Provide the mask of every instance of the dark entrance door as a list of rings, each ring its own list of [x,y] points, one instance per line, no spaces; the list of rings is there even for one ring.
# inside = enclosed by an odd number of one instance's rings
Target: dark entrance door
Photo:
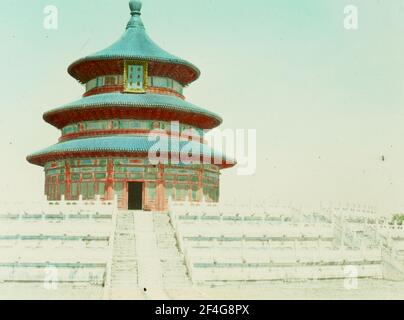
[[[128,185],[128,210],[142,210],[143,208],[143,199],[142,195],[143,191],[143,183],[139,182],[129,182]]]

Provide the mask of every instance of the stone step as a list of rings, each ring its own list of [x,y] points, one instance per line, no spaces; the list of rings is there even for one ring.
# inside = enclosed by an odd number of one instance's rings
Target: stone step
[[[165,266],[171,266],[173,268],[180,268],[187,267],[183,260],[173,260],[161,259],[160,262]]]
[[[117,274],[110,279],[115,280],[120,280],[131,281],[136,280],[136,282],[138,278],[137,274],[131,273],[127,273],[125,274]]]
[[[135,246],[136,242],[136,240],[134,239],[117,239],[114,244],[114,246],[119,247]]]
[[[119,251],[113,254],[113,257],[134,257],[135,250],[134,250],[131,252],[126,251],[122,250],[123,251]]]
[[[189,279],[189,277],[186,271],[178,272],[174,272],[166,271],[166,269],[163,273],[163,278],[168,279],[174,279],[177,281],[178,279],[182,279],[188,281]]]
[[[174,262],[182,262],[180,263],[184,264],[184,258],[180,256],[174,256],[170,254],[171,255],[166,254],[162,254],[160,255],[160,259],[161,261]]]
[[[125,277],[116,277],[118,278],[113,278],[111,279],[111,283],[137,283],[138,281],[137,277],[131,277],[133,278]]]
[[[116,240],[113,247],[122,248],[120,247],[125,248],[129,246],[130,246],[134,247],[136,243],[136,240],[132,239],[121,239],[117,241]]]
[[[127,246],[125,250],[125,247],[116,248],[116,250],[117,251],[113,252],[113,255],[125,253],[128,255],[132,255],[135,251],[135,250],[134,246]]]
[[[112,289],[116,288],[129,287],[137,287],[138,283],[137,281],[131,282],[117,281],[119,282],[115,282],[111,283],[111,285]]]
[[[121,255],[123,256],[114,256],[112,262],[116,264],[129,265],[135,265],[138,263],[136,259],[137,258],[132,255],[125,256]]]
[[[137,267],[137,262],[129,261],[112,261],[112,265],[113,267],[117,267],[121,268],[126,267],[130,268]]]
[[[163,256],[175,256],[182,255],[182,253],[179,253],[179,249],[175,247],[171,247],[167,248],[159,248],[159,250]]]
[[[185,274],[187,273],[187,269],[184,267],[173,267],[169,265],[163,265],[163,266],[165,273],[176,273]]]
[[[170,281],[175,283],[178,282],[186,282],[191,280],[185,275],[166,275],[162,278],[166,281]]]
[[[113,252],[111,274],[111,293],[113,293],[115,289],[127,289],[132,291],[132,288],[137,288],[138,284],[138,263],[136,257],[136,240],[134,232],[134,217],[132,212],[120,212],[117,219]]]
[[[135,251],[134,246],[130,245],[131,246],[124,246],[116,248],[116,253],[129,252],[133,252]]]
[[[115,274],[117,275],[124,274],[128,274],[137,275],[138,268],[137,267],[129,268],[114,268],[113,266],[112,270],[117,272],[119,272]]]
[[[127,250],[129,251],[134,250],[135,246],[132,244],[128,244],[130,245],[122,246],[124,245],[120,246],[116,246],[115,248],[117,252],[119,252]]]
[[[137,279],[138,275],[138,270],[136,269],[132,270],[114,270],[112,271],[116,274],[114,275],[113,275],[112,279],[123,278],[130,278]]]
[[[131,261],[130,259],[123,257],[117,257],[113,259],[112,262],[113,265],[125,265],[134,266],[138,264],[138,262],[137,261],[132,259]]]
[[[113,266],[124,267],[134,267],[138,265],[137,261],[120,260],[111,261]]]
[[[116,252],[114,255],[113,253],[113,258],[125,259],[134,260],[135,260],[135,250],[134,250],[130,252],[126,251],[124,251]]]
[[[170,255],[171,256],[165,255],[160,255],[160,261],[169,263],[185,265],[184,260],[184,258],[174,257]]]
[[[132,266],[118,265],[120,266],[113,265],[112,267],[114,271],[124,271],[122,272],[129,271],[127,272],[135,271],[137,270],[137,266]]]
[[[129,256],[117,256],[113,257],[113,263],[117,263],[132,264],[137,264],[137,262],[136,258],[132,255],[127,255]]]
[[[111,279],[111,283],[136,283],[138,282],[138,278],[136,277],[130,277],[126,276],[128,277],[119,277],[113,278]]]
[[[178,276],[172,275],[173,276],[169,275],[171,276],[164,276],[163,279],[166,282],[177,283],[188,282],[190,281],[187,276],[182,275]]]
[[[131,245],[135,246],[133,245],[137,242],[136,241],[135,239],[115,239],[114,246],[119,247],[130,245]]]
[[[192,285],[192,282],[187,278],[163,278],[163,282],[166,284],[175,285]]]
[[[132,273],[130,272],[122,272],[122,270],[119,274],[119,275],[120,276],[116,275],[112,277],[113,280],[120,279],[129,279],[127,280],[133,279],[131,280],[136,279],[137,279],[137,275],[134,275],[132,271]]]

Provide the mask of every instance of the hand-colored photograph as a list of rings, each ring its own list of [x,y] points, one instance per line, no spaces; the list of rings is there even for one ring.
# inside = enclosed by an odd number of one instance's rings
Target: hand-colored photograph
[[[404,3],[400,0],[249,0],[57,0],[1,1],[0,8],[2,115],[0,119],[0,135],[2,179],[0,185],[0,300],[196,300],[200,301],[305,300],[404,300],[404,83]],[[173,315],[173,309],[162,307],[154,315]],[[178,307],[178,314],[188,318],[192,310]],[[235,315],[239,309],[222,310]]]

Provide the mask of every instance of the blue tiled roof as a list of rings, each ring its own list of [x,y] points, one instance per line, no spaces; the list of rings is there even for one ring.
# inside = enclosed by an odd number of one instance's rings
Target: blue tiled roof
[[[173,55],[159,47],[147,34],[140,16],[141,5],[138,11],[132,9],[132,17],[128,24],[125,32],[119,40],[109,47],[99,52],[90,55],[73,63],[72,66],[85,61],[113,59],[135,59],[162,62],[166,62],[188,66],[196,72],[199,77],[201,71],[195,66],[187,61]]]
[[[88,107],[119,106],[123,106],[134,107],[138,106],[147,107],[155,107],[171,109],[177,111],[187,112],[200,114],[211,117],[217,120],[219,124],[222,122],[222,118],[216,114],[192,104],[184,100],[174,96],[154,94],[140,94],[118,93],[107,93],[105,94],[99,94],[86,97],[45,113],[45,115],[59,111],[69,109],[76,109]]]
[[[51,154],[71,152],[92,152],[97,151],[112,152],[147,153],[158,142],[149,139],[147,136],[142,136],[116,135],[114,136],[108,136],[71,140],[56,144],[28,156],[28,160],[40,156]],[[184,148],[186,145],[186,153],[198,150],[200,155],[211,155],[221,159],[223,156],[220,152],[214,151],[211,147],[197,142],[172,140],[169,139],[168,150],[164,147],[165,143],[161,143],[161,149],[157,149],[161,152],[184,152]],[[171,141],[176,141],[176,143],[171,143]]]

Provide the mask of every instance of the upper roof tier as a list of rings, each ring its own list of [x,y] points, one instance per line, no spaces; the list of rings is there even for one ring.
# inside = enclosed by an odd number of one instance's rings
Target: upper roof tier
[[[177,57],[160,48],[147,34],[144,25],[140,16],[142,5],[140,1],[136,0],[130,0],[131,18],[127,25],[125,33],[119,40],[109,47],[101,51],[81,59],[71,64],[68,70],[69,74],[82,83],[85,83],[92,79],[105,74],[106,70],[113,72],[122,71],[124,67],[123,60],[137,60],[148,61],[151,69],[155,75],[168,76],[184,85],[186,85],[196,80],[200,74],[200,70],[195,66],[187,61]]]

